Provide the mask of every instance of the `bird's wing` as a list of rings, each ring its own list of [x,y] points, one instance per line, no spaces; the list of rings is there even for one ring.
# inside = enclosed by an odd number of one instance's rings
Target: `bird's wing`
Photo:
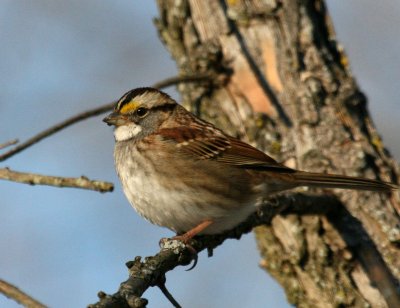
[[[228,137],[230,146],[216,159],[221,162],[239,166],[250,169],[265,170],[270,170],[272,169],[276,171],[292,172],[293,170],[276,161],[272,158],[263,152],[248,144],[237,139],[232,137]]]
[[[174,128],[168,128],[162,129],[159,133],[164,139],[173,141],[180,150],[194,156],[199,159],[211,159],[222,163],[247,169],[264,170],[272,170],[290,173],[295,171],[279,163],[261,151],[240,140],[226,135],[212,127],[209,129],[202,129],[186,127],[179,127],[178,129]]]

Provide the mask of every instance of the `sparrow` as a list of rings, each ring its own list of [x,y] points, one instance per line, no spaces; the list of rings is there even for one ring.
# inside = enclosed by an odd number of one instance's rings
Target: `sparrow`
[[[169,228],[180,235],[180,239],[187,243],[196,234],[217,234],[233,228],[242,222],[257,209],[262,200],[280,192],[301,186],[363,190],[379,192],[388,192],[397,189],[396,185],[378,180],[329,174],[307,172],[293,169],[279,163],[265,153],[246,143],[225,133],[210,123],[195,116],[165,93],[153,88],[137,88],[126,93],[118,100],[112,113],[103,119],[105,123],[114,126],[115,145],[114,154],[115,166],[125,194],[130,203],[138,213],[153,224]]]

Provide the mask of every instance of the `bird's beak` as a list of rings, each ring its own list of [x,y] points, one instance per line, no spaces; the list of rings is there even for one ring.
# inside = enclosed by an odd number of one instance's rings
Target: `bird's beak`
[[[110,114],[102,120],[110,126],[112,125],[116,126],[120,126],[128,123],[129,121],[128,119],[119,113],[117,112],[113,112]]]

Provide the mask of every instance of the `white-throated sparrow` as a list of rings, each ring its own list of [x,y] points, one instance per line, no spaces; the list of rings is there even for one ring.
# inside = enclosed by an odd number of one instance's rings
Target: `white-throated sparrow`
[[[185,233],[182,238],[187,240],[199,233],[206,234],[215,234],[235,227],[255,211],[258,202],[272,193],[286,190],[299,186],[307,186],[367,190],[385,192],[397,188],[393,184],[368,179],[335,175],[304,172],[289,168],[277,162],[264,153],[245,143],[224,133],[211,124],[196,117],[178,104],[166,94],[153,88],[139,88],[128,92],[118,101],[113,112],[104,119],[107,124],[116,126],[114,133],[116,142],[114,154],[116,169],[128,200],[138,213],[153,223],[170,229],[178,233]]]

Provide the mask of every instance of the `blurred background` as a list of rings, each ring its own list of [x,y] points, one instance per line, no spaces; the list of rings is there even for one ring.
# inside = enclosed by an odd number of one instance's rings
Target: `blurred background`
[[[0,167],[8,166],[14,170],[73,177],[82,176],[115,182],[115,192],[105,194],[75,189],[64,189],[40,186],[33,187],[4,181],[0,182],[0,278],[14,284],[45,304],[54,307],[83,307],[98,300],[96,296],[99,289],[112,294],[128,276],[124,263],[138,255],[154,255],[158,250],[158,239],[173,235],[170,231],[154,226],[140,218],[125,199],[114,170],[112,154],[114,142],[111,129],[102,123],[100,116],[73,126],[2,163]],[[152,20],[157,14],[155,1],[141,0],[63,0],[1,0],[0,6],[0,143],[16,138],[23,141],[40,131],[79,112],[119,98],[126,91],[134,87],[150,85],[176,73],[175,65],[158,39]],[[386,145],[396,158],[400,160],[400,105],[398,101],[400,72],[399,49],[400,1],[355,0],[347,1],[328,0],[328,7],[333,18],[339,40],[345,48],[358,83],[368,96],[370,109]],[[196,270],[187,273],[182,267],[167,275],[167,287],[183,307],[288,307],[284,294],[280,287],[257,266],[259,260],[253,235],[249,234],[239,241],[231,240],[215,250],[214,257],[209,258],[202,252]],[[158,289],[152,288],[143,295],[150,301],[149,307],[169,307],[170,305]],[[0,294],[0,307],[17,307],[15,303]],[[166,90],[178,99],[174,88]]]

